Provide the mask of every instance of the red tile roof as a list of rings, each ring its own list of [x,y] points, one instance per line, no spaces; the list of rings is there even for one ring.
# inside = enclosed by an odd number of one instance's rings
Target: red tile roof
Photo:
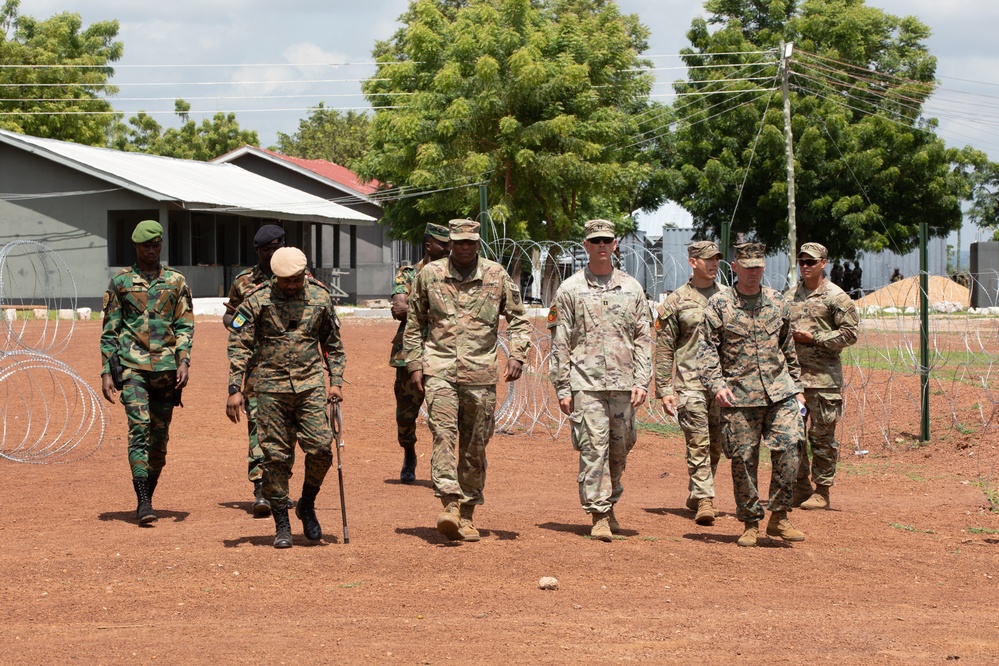
[[[297,165],[329,180],[343,185],[361,194],[368,195],[373,193],[377,190],[379,183],[375,180],[364,183],[360,181],[355,173],[345,167],[326,160],[311,160],[293,157],[262,148],[256,149],[282,160]]]

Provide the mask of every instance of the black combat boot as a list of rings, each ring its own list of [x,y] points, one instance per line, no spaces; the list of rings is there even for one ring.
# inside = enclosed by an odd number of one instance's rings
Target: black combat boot
[[[414,446],[404,447],[404,462],[400,474],[400,482],[404,484],[412,484],[416,481],[415,471],[417,464],[417,455]]]
[[[322,539],[322,532],[320,524],[315,513],[315,499],[320,489],[319,487],[307,485],[303,485],[302,497],[295,507],[296,516],[302,521],[304,533],[307,538],[314,541]]]
[[[149,487],[149,492],[150,504],[152,500],[158,483],[161,471],[154,472],[148,471]]]
[[[271,506],[269,501],[263,496],[262,485],[262,480],[253,481],[254,489],[254,496],[255,500],[252,506],[252,513],[255,518],[265,518],[271,514]]]
[[[149,477],[133,477],[133,486],[137,497],[138,503],[136,512],[137,520],[140,525],[144,525],[156,521],[158,517],[154,512],[151,504],[150,481]]]
[[[287,505],[280,508],[271,507],[271,512],[274,518],[276,530],[276,535],[273,544],[274,548],[288,548],[292,547],[292,537]]]

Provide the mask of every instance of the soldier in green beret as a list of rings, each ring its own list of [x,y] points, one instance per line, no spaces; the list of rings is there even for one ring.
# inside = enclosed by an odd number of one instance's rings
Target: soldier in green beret
[[[100,341],[102,360],[102,394],[107,401],[113,403],[119,390],[129,424],[128,457],[137,504],[136,516],[140,525],[146,525],[158,519],[152,507],[152,497],[165,462],[174,405],[180,404],[180,393],[188,382],[194,326],[192,296],[183,275],[170,267],[160,265],[163,229],[159,222],[147,220],[138,224],[132,235],[137,257],[135,265],[121,270],[111,279],[103,301],[104,326]]]

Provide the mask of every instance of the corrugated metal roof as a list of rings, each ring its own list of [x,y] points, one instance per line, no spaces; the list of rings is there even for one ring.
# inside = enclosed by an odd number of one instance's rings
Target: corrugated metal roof
[[[0,130],[0,142],[27,151],[158,201],[174,202],[189,210],[322,223],[373,224],[375,219],[362,213],[279,183],[230,164],[217,164],[120,151],[28,136]]]

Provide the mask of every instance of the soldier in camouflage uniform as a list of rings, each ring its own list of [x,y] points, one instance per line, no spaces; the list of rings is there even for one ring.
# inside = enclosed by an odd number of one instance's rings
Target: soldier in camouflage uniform
[[[650,311],[642,287],[635,279],[613,266],[612,257],[617,245],[613,224],[605,219],[586,222],[584,247],[589,255],[588,266],[571,276],[559,287],[548,316],[552,337],[550,372],[561,410],[570,420],[573,447],[579,452],[578,488],[582,508],[592,519],[591,536],[600,541],[611,541],[613,534],[621,530],[613,510],[623,492],[622,480],[628,454],[636,442],[635,412],[645,401],[651,377]]]
[[[710,241],[697,241],[688,246],[688,261],[693,272],[687,283],[668,296],[657,312],[655,362],[656,393],[667,413],[677,417],[686,441],[686,458],[689,478],[687,508],[695,512],[695,522],[701,525],[712,525],[715,519],[714,496],[714,477],[721,454],[721,437],[718,406],[709,392],[705,390],[697,375],[696,355],[698,344],[698,330],[708,298],[727,288],[716,282],[721,253],[715,243]]]
[[[234,279],[229,292],[228,301],[224,304],[227,311],[223,318],[223,323],[231,333],[232,321],[238,307],[245,299],[248,293],[271,278],[270,259],[275,251],[284,246],[285,230],[276,225],[263,225],[256,233],[253,240],[258,258],[258,264],[239,273]],[[263,451],[259,444],[255,414],[256,410],[256,398],[253,388],[252,365],[247,372],[246,384],[242,390],[245,400],[244,407],[248,432],[248,479],[254,488],[253,516],[263,518],[270,515],[270,503],[263,495],[262,480]]]
[[[798,254],[798,264],[802,279],[796,288],[786,292],[785,297],[790,306],[793,337],[800,367],[810,425],[806,435],[812,456],[811,465],[806,450],[802,449],[792,504],[807,510],[829,508],[829,490],[833,483],[838,457],[838,445],[835,439],[835,428],[842,415],[843,402],[841,393],[843,382],[841,351],[856,342],[859,323],[859,313],[852,299],[840,288],[825,278],[824,271],[827,261],[827,249],[818,243],[804,243]],[[815,485],[814,492],[809,479],[809,472]]]
[[[696,359],[700,380],[720,406],[724,453],[731,459],[737,519],[745,524],[745,531],[738,540],[738,546],[757,546],[759,521],[764,515],[758,492],[758,468],[761,439],[769,449],[772,467],[768,505],[771,515],[765,531],[786,541],[804,541],[804,535],[791,524],[787,516],[791,509],[792,490],[799,462],[803,425],[800,409],[806,401],[800,385],[800,373],[790,326],[790,311],[781,293],[761,285],[765,263],[765,246],[759,242],[736,245],[736,260],[732,265],[738,280],[734,288],[717,294],[708,301],[698,335],[700,339]]]
[[[531,322],[526,318],[519,290],[501,264],[479,257],[479,222],[462,219],[449,221],[450,257],[426,264],[416,277],[409,301],[410,310],[404,333],[404,351],[412,382],[426,397],[433,448],[430,472],[434,488],[445,509],[438,517],[437,530],[451,540],[478,541],[480,536],[472,521],[474,507],[483,503],[486,465],[485,449],[494,431],[498,356],[498,334],[501,315],[508,321],[509,357],[504,373],[505,382],[519,379],[530,344]]]
[[[229,341],[229,397],[226,404],[227,416],[236,423],[245,400],[241,391],[249,367],[255,361],[254,389],[257,395],[256,415],[259,440],[264,451],[263,478],[264,495],[269,499],[276,527],[275,548],[287,548],[293,546],[289,518],[289,480],[292,474],[296,438],[306,457],[302,495],[295,508],[307,538],[314,541],[323,537],[315,512],[315,500],[332,462],[332,432],[326,410],[327,402],[342,400],[342,378],[345,361],[333,300],[327,286],[306,273],[306,257],[299,249],[286,247],[276,250],[271,259],[273,278],[248,294],[234,316]],[[329,389],[324,386],[324,366],[329,374]]]
[[[129,425],[128,457],[137,504],[136,516],[140,525],[146,525],[158,519],[152,507],[152,498],[165,462],[173,411],[188,380],[194,325],[191,293],[182,274],[159,263],[162,246],[162,227],[157,221],[147,220],[139,223],[131,236],[137,255],[136,264],[120,271],[112,278],[103,299],[104,324],[100,342],[102,358],[102,392],[105,399],[113,404],[117,392],[113,366],[121,365],[121,402],[124,406]]]
[[[410,380],[403,349],[403,335],[409,310],[408,299],[416,276],[426,264],[446,257],[450,249],[449,228],[429,222],[426,227],[423,239],[424,257],[417,265],[400,267],[393,286],[391,310],[393,318],[401,322],[392,343],[390,365],[396,368],[394,391],[396,399],[396,419],[399,445],[404,449],[404,461],[400,474],[400,482],[410,484],[416,481],[415,473],[417,458],[415,448],[416,440],[416,422],[424,396]]]

